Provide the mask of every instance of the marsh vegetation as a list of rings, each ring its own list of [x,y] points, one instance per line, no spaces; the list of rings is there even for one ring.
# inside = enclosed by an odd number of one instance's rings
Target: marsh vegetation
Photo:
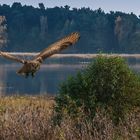
[[[83,118],[79,117],[75,120],[68,116],[69,115],[65,116],[59,125],[54,125],[53,117],[55,116],[53,109],[55,102],[54,100],[47,97],[46,98],[42,97],[16,97],[4,97],[0,99],[0,140],[22,140],[26,139],[37,140],[43,139],[42,140],[50,139],[48,140],[60,140],[64,139],[73,140],[81,139],[86,140],[94,140],[92,139],[98,140],[105,139],[103,140],[128,139],[140,139],[140,111],[138,108],[130,112],[126,119],[120,122],[117,126],[113,124],[112,120],[110,118],[107,114],[105,110],[97,110],[96,114],[94,118],[90,123]],[[81,113],[83,112],[81,106]]]

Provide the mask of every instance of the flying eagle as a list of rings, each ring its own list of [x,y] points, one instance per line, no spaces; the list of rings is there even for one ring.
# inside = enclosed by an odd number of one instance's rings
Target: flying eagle
[[[24,60],[16,57],[6,52],[4,52],[0,51],[0,56],[1,56],[8,59],[18,62],[22,63],[23,65],[23,67],[17,71],[18,74],[23,75],[26,77],[28,77],[30,73],[31,74],[33,78],[35,74],[40,68],[41,63],[42,64],[45,59],[51,56],[56,53],[57,53],[71,45],[75,44],[79,39],[80,38],[80,34],[77,32],[75,32],[61,39],[55,43],[51,45],[47,48],[42,51],[36,56],[31,60]]]

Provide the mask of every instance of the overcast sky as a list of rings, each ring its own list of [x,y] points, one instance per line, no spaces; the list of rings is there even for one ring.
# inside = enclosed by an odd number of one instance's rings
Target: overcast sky
[[[92,9],[102,8],[105,12],[114,11],[122,11],[128,13],[132,12],[136,14],[136,15],[140,15],[140,0],[0,0],[0,4],[11,4],[16,1],[17,2],[21,2],[24,6],[24,4],[28,5],[32,5],[36,7],[38,7],[38,3],[42,2],[43,4],[44,2],[45,7],[50,7],[59,6],[70,5],[72,7],[79,7],[77,8],[84,7],[90,7]]]

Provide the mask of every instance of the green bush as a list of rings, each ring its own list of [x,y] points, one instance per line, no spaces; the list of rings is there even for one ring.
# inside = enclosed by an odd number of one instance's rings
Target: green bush
[[[66,82],[61,85],[59,94],[56,98],[56,111],[59,115],[63,116],[63,114],[67,114],[74,117],[83,114],[89,118],[93,118],[96,112],[96,109],[100,107],[106,109],[109,114],[112,118],[115,123],[118,123],[120,119],[124,118],[126,113],[131,109],[136,106],[139,106],[140,102],[140,82],[139,78],[128,66],[122,58],[115,56],[112,57],[99,55],[85,70],[84,72],[80,72],[74,77],[69,78]],[[81,114],[81,109],[78,108],[82,108],[82,112]]]
[[[83,112],[81,112],[81,107],[84,111],[84,113],[90,113],[92,109],[94,112],[95,108],[95,104],[94,106],[95,98],[88,95],[88,90],[85,82],[86,82],[84,78],[82,73],[79,72],[76,76],[77,77],[69,77],[69,78],[66,82],[62,83],[61,88],[60,86],[59,94],[56,98],[56,111],[59,115],[61,118],[65,113],[65,115],[69,114],[68,115],[75,117],[83,115]]]

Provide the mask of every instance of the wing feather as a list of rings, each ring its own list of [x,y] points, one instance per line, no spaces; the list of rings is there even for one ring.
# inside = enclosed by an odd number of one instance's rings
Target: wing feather
[[[12,55],[6,52],[4,52],[0,51],[0,55],[1,57],[6,58],[10,60],[16,61],[17,62],[24,63],[24,60],[23,60]]]
[[[79,40],[80,36],[78,32],[74,32],[76,33],[71,33],[71,34],[67,36],[62,39],[51,45],[47,48],[45,49],[38,55],[36,57],[34,60],[41,60],[39,59],[43,60],[47,58],[48,57],[49,57],[54,54],[57,53],[71,45],[75,44],[78,40]]]

